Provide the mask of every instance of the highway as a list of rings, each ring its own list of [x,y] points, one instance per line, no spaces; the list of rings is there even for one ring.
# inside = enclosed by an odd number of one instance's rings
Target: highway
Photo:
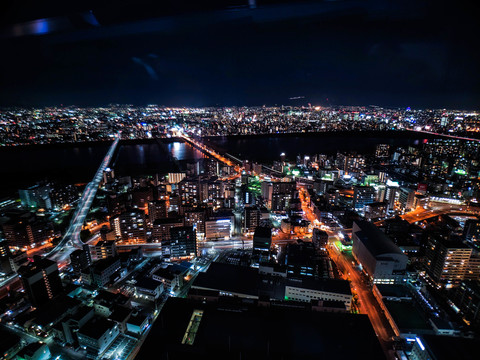
[[[97,191],[103,176],[103,172],[108,166],[112,158],[120,139],[120,133],[118,133],[97,171],[92,181],[88,183],[78,203],[70,224],[64,236],[57,246],[49,252],[46,256],[51,259],[57,261],[65,260],[75,248],[81,248],[83,244],[80,238],[80,233]]]

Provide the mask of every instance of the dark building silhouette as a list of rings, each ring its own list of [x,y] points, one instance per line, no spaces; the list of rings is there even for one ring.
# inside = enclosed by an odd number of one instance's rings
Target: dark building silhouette
[[[25,291],[31,303],[35,306],[43,304],[52,299],[63,291],[57,263],[48,259],[36,256],[33,262],[19,268],[18,273],[21,279]]]

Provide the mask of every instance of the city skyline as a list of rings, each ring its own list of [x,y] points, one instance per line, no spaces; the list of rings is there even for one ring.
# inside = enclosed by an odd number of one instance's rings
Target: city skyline
[[[8,1],[0,16],[0,281],[0,360],[94,360],[245,359],[476,360],[480,343],[480,61],[480,48],[475,46],[480,28],[472,1],[412,0],[212,0],[205,1],[97,0]]]

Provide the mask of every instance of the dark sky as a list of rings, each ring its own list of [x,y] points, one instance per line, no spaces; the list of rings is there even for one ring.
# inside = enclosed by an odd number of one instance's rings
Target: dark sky
[[[204,7],[171,5],[161,8],[143,0],[82,2],[72,1],[70,8],[50,2],[50,7],[32,7],[9,4],[2,21],[3,31],[0,40],[0,105],[99,105],[113,103],[208,106],[213,105],[313,104],[326,105],[377,105],[421,108],[430,107],[476,109],[480,108],[480,59],[478,45],[479,21],[470,2],[372,0],[320,2],[257,1],[257,9],[242,7],[229,8],[206,1]],[[37,22],[25,27],[25,21],[41,17],[53,18],[49,23]],[[225,2],[231,5],[243,5],[246,1]],[[30,30],[48,34],[24,35]],[[288,98],[305,96],[298,101]],[[94,16],[84,16],[91,9]]]

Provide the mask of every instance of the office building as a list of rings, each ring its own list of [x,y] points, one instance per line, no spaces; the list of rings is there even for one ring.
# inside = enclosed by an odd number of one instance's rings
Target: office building
[[[13,272],[15,270],[12,266],[11,260],[11,253],[7,242],[5,241],[0,241],[0,272],[4,273],[5,274],[9,274]]]
[[[164,284],[161,282],[153,278],[145,277],[137,279],[135,285],[134,284],[135,297],[142,299],[140,300],[154,301],[158,299],[164,290]]]
[[[143,187],[139,187],[132,190],[131,195],[131,202],[133,207],[136,208],[144,209],[147,207],[148,203],[153,201],[154,199],[154,188],[151,186],[145,186]]]
[[[109,184],[113,183],[115,179],[114,170],[108,167],[103,171],[103,185]]]
[[[207,216],[206,212],[206,208],[192,208],[184,210],[184,226],[192,226],[198,233],[205,234],[205,223]]]
[[[54,234],[53,224],[47,221],[38,218],[31,213],[26,213],[16,217],[12,217],[2,225],[4,236],[10,246],[17,248],[23,248],[46,241],[52,238]]]
[[[455,305],[461,312],[465,317],[465,319],[475,325],[480,325],[480,283],[477,281],[470,280],[466,281],[462,281],[459,286],[454,289],[452,293],[451,299]]]
[[[86,281],[91,283],[89,284],[99,287],[103,287],[108,284],[112,283],[119,277],[119,273],[121,269],[121,265],[119,257],[111,257],[99,260],[93,264],[93,266],[83,271],[89,273],[90,277],[89,282],[86,277]]]
[[[185,178],[186,174],[184,173],[168,173],[167,177],[170,184],[177,184],[183,180]]]
[[[181,200],[181,205],[190,205],[192,206],[200,204],[200,185],[198,179],[188,179],[186,178],[178,183],[178,187],[179,193]]]

